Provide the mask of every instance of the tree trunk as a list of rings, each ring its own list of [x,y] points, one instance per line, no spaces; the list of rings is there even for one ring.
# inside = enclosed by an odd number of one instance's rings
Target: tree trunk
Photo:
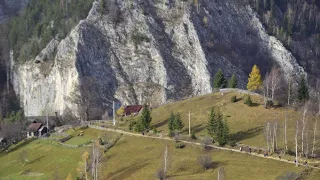
[[[285,139],[284,138],[285,142],[285,150],[288,151],[287,140],[287,112],[285,118],[284,131],[284,137]]]
[[[296,122],[296,126],[295,141],[295,152],[296,156],[295,159],[296,163],[295,161],[296,167],[298,167],[298,119]]]
[[[313,138],[313,142],[312,153],[313,158],[314,156],[314,152],[316,140],[316,136],[317,122],[320,114],[319,114],[315,121],[314,127]]]

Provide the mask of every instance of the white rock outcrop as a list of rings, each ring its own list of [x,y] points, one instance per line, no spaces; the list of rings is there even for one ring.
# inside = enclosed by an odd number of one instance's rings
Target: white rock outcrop
[[[210,0],[204,0],[199,14],[193,4],[183,3],[156,3],[148,1],[130,3],[129,1],[119,1],[117,7],[121,13],[114,17],[107,13],[101,16],[98,1],[94,2],[87,18],[81,21],[70,33],[67,37],[59,42],[52,40],[36,59],[21,65],[13,65],[13,80],[14,88],[19,97],[27,116],[44,114],[47,109],[51,113],[57,111],[61,113],[66,107],[73,108],[77,107],[70,100],[74,87],[87,77],[94,79],[97,83],[99,89],[94,93],[99,96],[100,108],[104,110],[110,110],[111,101],[116,100],[123,104],[150,103],[155,106],[168,102],[196,95],[206,94],[212,92],[211,79],[215,73],[220,67],[229,78],[233,73],[237,74],[240,86],[245,87],[248,72],[253,64],[260,63],[258,59],[268,53],[272,55],[270,59],[262,60],[268,64],[273,61],[277,62],[286,71],[291,70],[304,72],[297,64],[293,56],[273,37],[268,36],[261,24],[249,7],[236,6],[234,0],[219,1],[215,4]],[[252,52],[247,52],[246,46],[257,48],[255,57],[251,57]],[[208,22],[204,21],[205,16]],[[271,68],[266,66],[261,68]]]

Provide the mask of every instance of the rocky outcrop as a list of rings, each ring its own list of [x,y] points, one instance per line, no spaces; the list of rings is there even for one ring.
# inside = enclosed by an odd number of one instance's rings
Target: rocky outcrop
[[[292,71],[301,73],[305,73],[290,52],[275,38],[268,35],[253,10],[247,5],[234,0],[215,1],[209,0],[203,0],[199,6],[183,1],[167,0],[169,1],[119,1],[111,8],[107,8],[101,16],[99,2],[94,2],[87,18],[79,23],[66,38],[57,43],[57,40],[53,40],[34,61],[30,61],[22,65],[14,65],[14,87],[21,101],[27,116],[43,114],[45,110],[62,112],[66,107],[72,108],[76,107],[71,98],[76,85],[81,83],[89,77],[98,87],[94,93],[99,96],[99,109],[109,110],[113,100],[123,104],[150,103],[157,105],[192,96],[211,93],[211,78],[220,67],[228,78],[235,72],[239,80],[240,87],[245,87],[247,76],[254,64],[258,64],[264,74],[276,62],[286,72]]]

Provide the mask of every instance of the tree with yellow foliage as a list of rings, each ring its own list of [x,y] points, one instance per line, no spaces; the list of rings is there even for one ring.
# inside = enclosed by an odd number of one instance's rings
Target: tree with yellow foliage
[[[72,177],[71,173],[69,173],[66,179],[67,180],[73,180]]]
[[[116,112],[116,114],[120,117],[124,116],[125,114],[124,106],[121,106]]]
[[[262,83],[260,71],[258,67],[259,66],[254,65],[250,74],[249,75],[248,81],[247,88],[249,91],[255,91],[261,89],[262,85]]]

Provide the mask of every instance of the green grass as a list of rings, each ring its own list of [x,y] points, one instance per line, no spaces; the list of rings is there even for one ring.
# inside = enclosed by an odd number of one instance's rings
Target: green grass
[[[0,154],[0,179],[3,180],[11,179],[20,180],[32,180],[53,179],[53,174],[57,168],[60,179],[65,179],[69,172],[72,173],[73,177],[76,177],[76,169],[80,160],[81,162],[81,156],[86,149],[84,148],[72,149],[63,147],[51,141],[41,140],[33,140],[33,141],[15,146],[11,148],[10,152],[7,154],[4,153]],[[21,161],[19,157],[20,153],[25,149],[28,153],[27,157],[28,161],[25,165]],[[42,176],[33,176],[23,175],[22,173],[27,170],[33,173],[38,173]]]
[[[288,128],[287,132],[289,145],[293,145],[293,136],[295,131],[294,129],[295,121],[301,118],[299,112],[293,109],[286,110],[285,108],[277,108],[265,109],[263,106],[263,98],[256,96],[251,96],[251,97],[256,106],[250,107],[244,104],[244,94],[233,92],[226,93],[222,96],[218,93],[211,94],[172,103],[156,108],[152,110],[152,123],[157,129],[166,134],[168,133],[167,120],[171,112],[180,113],[185,126],[184,134],[187,134],[188,122],[188,113],[191,112],[191,129],[196,132],[196,136],[206,136],[207,134],[205,126],[207,122],[209,111],[213,107],[217,110],[219,109],[227,120],[230,127],[232,138],[236,140],[240,143],[258,147],[266,147],[263,131],[263,127],[267,121],[271,121],[278,120],[279,138],[279,145],[283,147],[284,142],[283,139],[283,128],[286,111],[288,111]],[[237,102],[232,104],[231,100],[231,96],[237,96]],[[309,136],[311,143],[311,138],[312,131],[310,131]],[[126,117],[125,120],[131,119],[130,117]],[[320,123],[318,123],[318,130],[320,127]],[[135,117],[136,121],[139,117]],[[128,130],[128,125],[125,129]],[[311,121],[313,123],[312,118]]]
[[[295,172],[299,173],[304,169],[301,167],[295,168],[293,164],[289,164],[272,160],[259,158],[244,154],[228,152],[219,150],[212,150],[207,153],[213,158],[214,164],[213,168],[205,171],[197,164],[197,157],[204,154],[203,150],[198,146],[188,145],[183,149],[175,149],[173,142],[127,136],[123,136],[121,140],[111,149],[107,153],[104,168],[99,171],[103,173],[102,178],[111,180],[124,179],[155,179],[155,172],[161,167],[162,161],[162,155],[166,145],[169,145],[170,163],[171,164],[168,173],[169,179],[174,180],[195,179],[193,180],[206,179],[216,179],[217,175],[218,167],[223,167],[225,171],[225,179],[249,180],[252,179],[268,180],[273,179],[287,172]]]
[[[174,148],[174,142],[162,140],[130,136],[125,135],[106,153],[100,167],[100,179],[155,179],[155,172],[161,167],[163,154],[165,146],[169,145],[170,164],[167,176],[172,180],[195,179],[193,180],[204,179],[216,179],[218,168],[223,167],[225,171],[225,175],[226,179],[243,179],[247,180],[254,179],[273,179],[288,172],[293,172],[300,173],[305,167],[295,168],[293,164],[286,163],[268,159],[264,159],[244,154],[226,151],[216,150],[212,150],[204,152],[200,146],[188,145],[182,149],[178,149]],[[21,143],[10,148],[10,154],[0,153],[0,180],[12,179],[19,180],[42,180],[53,179],[53,174],[58,166],[60,179],[65,179],[70,171],[75,179],[77,175],[76,170],[80,161],[83,153],[91,150],[84,148],[79,148],[75,149],[62,147],[53,141],[47,140],[34,140],[29,142]],[[213,168],[205,171],[197,164],[197,157],[205,153],[212,156],[214,163]],[[19,154],[24,150],[28,152],[28,162],[25,166],[20,161]],[[313,170],[308,175],[306,179],[316,179],[319,174],[319,170]],[[88,136],[93,136],[100,133],[93,129],[84,129]],[[28,170],[34,175],[41,175],[37,176],[23,175],[22,172]],[[107,134],[109,138],[118,136],[120,134],[108,132]]]

